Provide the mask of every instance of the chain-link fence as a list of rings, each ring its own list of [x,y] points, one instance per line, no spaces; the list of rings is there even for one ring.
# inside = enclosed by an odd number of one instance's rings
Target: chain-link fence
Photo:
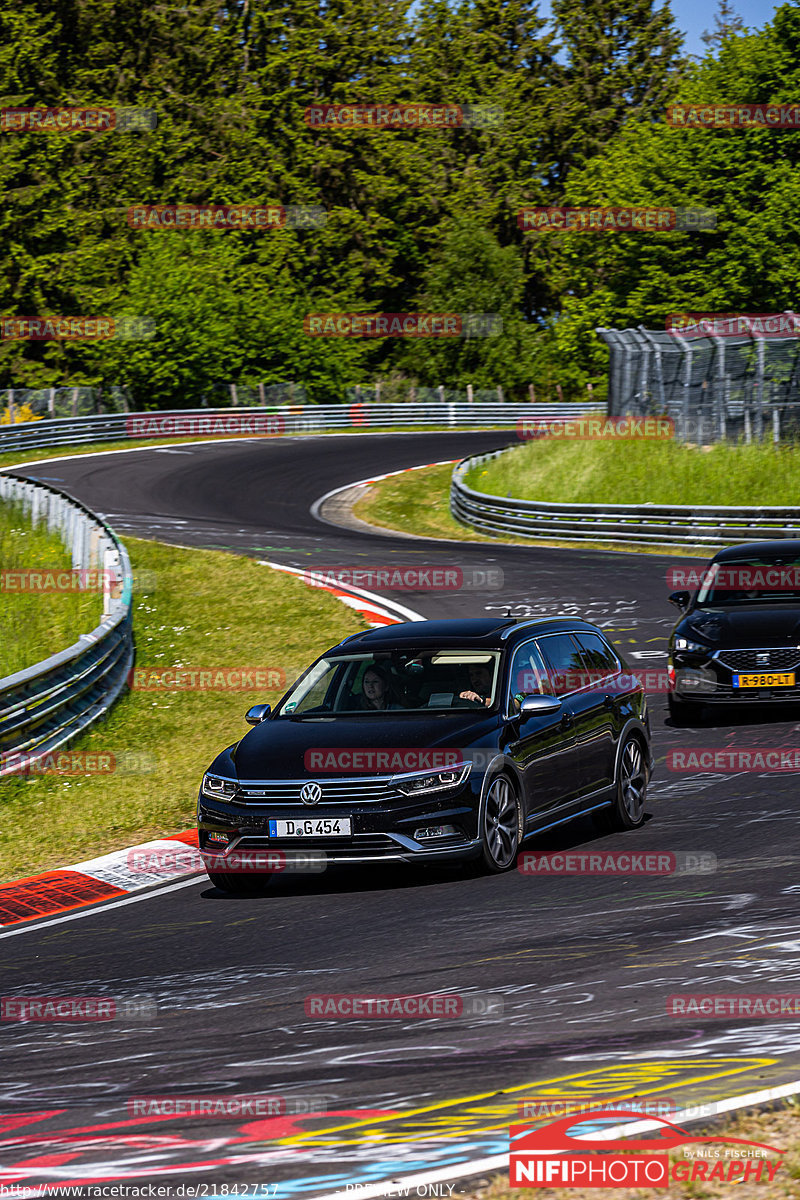
[[[64,417],[97,415],[130,411],[132,406],[127,388],[114,385],[102,387],[78,386],[43,388],[10,388],[0,390],[0,424],[13,424],[34,418]]]
[[[732,337],[709,336],[685,338],[673,332],[648,330],[640,326],[637,330],[596,329],[610,349],[608,412],[611,416],[667,415],[674,421],[676,439],[705,445],[722,439],[752,441],[800,438],[800,337],[768,338],[745,333]]]

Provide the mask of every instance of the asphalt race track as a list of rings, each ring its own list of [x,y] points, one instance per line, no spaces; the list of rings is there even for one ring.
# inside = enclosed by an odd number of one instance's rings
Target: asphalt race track
[[[644,828],[603,837],[587,822],[535,843],[538,849],[683,851],[717,856],[715,872],[657,877],[480,877],[452,871],[352,870],[277,881],[258,899],[224,897],[203,878],[0,934],[4,994],[153,997],[157,1010],[148,1017],[103,1024],[3,1024],[2,1113],[18,1115],[0,1123],[0,1182],[262,1184],[275,1196],[312,1195],[504,1152],[519,1099],[543,1096],[659,1096],[679,1102],[750,1093],[800,1077],[800,1023],[795,1019],[678,1018],[666,1015],[669,995],[798,992],[797,779],[791,775],[670,774],[665,757],[674,747],[787,747],[798,744],[800,712],[717,714],[700,728],[672,728],[663,696],[650,697],[657,763]],[[578,614],[602,627],[633,665],[665,666],[665,638],[674,621],[665,575],[674,558],[527,547],[416,541],[335,528],[311,516],[312,503],[332,488],[379,473],[496,448],[511,435],[480,433],[286,438],[182,446],[35,464],[16,473],[55,484],[106,516],[117,532],[192,546],[222,548],[295,566],[430,564],[503,570],[502,591],[397,593],[389,597],[427,616],[466,616],[511,609],[515,615]],[[401,994],[442,991],[492,993],[503,1010],[443,1020],[322,1020],[305,1016],[304,997],[319,992]],[[235,1096],[266,1092],[317,1112],[254,1117],[142,1116],[136,1097]],[[186,797],[187,828],[195,811],[193,795]],[[220,731],[220,746],[238,731]]]

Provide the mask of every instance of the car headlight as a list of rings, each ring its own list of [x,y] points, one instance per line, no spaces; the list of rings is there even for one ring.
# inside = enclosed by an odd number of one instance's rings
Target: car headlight
[[[466,779],[472,767],[472,763],[468,762],[444,769],[439,771],[412,777],[404,776],[395,777],[392,782],[402,794],[411,796],[424,795],[452,790],[458,788]]]
[[[674,645],[674,649],[681,651],[686,651],[698,653],[708,653],[710,649],[706,646],[679,636],[675,638]]]
[[[212,774],[206,773],[203,778],[201,791],[207,796],[214,798],[229,799],[236,795],[238,786],[236,781],[223,778]]]

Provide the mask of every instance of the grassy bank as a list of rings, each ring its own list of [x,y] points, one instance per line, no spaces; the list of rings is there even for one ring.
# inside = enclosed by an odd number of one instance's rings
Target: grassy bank
[[[775,448],[770,444],[738,445],[721,444],[710,447],[691,447],[671,442],[647,441],[622,442],[598,441],[571,442],[540,441],[524,444],[471,471],[466,481],[471,488],[496,495],[547,502],[725,505],[800,505],[800,448],[791,443]]]
[[[1,503],[0,508],[0,569],[5,575],[0,581],[0,678],[32,665],[72,645],[81,633],[88,633],[97,626],[102,618],[103,601],[100,591],[67,591],[49,592],[27,590],[25,577],[8,577],[11,572],[70,572],[72,564],[71,554],[58,534],[49,532],[42,522],[35,529],[19,504]]]
[[[117,768],[113,773],[4,779],[0,796],[0,882],[77,861],[114,849],[190,828],[194,820],[197,789],[202,772],[217,752],[246,733],[243,713],[252,703],[275,702],[286,687],[255,691],[129,691],[106,718],[70,748],[112,755]],[[242,668],[278,671],[290,683],[315,655],[350,633],[366,627],[361,617],[326,593],[248,559],[223,552],[180,549],[154,542],[125,538],[134,569],[151,582],[151,591],[134,594],[134,630],[137,652],[136,668],[150,674],[171,668],[215,670]]]

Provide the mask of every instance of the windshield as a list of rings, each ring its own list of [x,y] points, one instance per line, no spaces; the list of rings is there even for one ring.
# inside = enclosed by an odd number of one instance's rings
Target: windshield
[[[732,559],[711,564],[703,578],[696,601],[698,607],[712,607],[770,601],[780,601],[800,603],[800,559],[793,556],[788,558],[744,558],[740,560]]]
[[[353,716],[402,711],[490,708],[494,706],[498,688],[499,652],[450,649],[409,650],[337,655],[319,660],[293,687],[277,711],[278,717]]]

